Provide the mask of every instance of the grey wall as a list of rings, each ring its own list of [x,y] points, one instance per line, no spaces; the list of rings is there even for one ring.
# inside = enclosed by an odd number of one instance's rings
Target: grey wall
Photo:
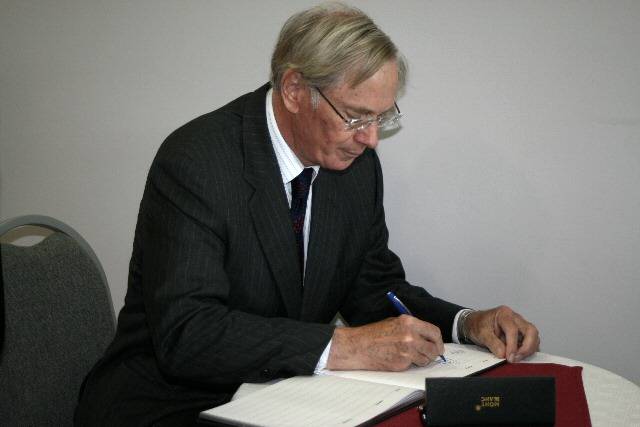
[[[383,1],[357,1],[394,39],[410,60],[411,72],[407,94],[398,102],[406,117],[403,130],[380,145],[386,180],[386,207],[392,247],[402,256],[410,280],[445,298],[480,308],[507,302],[539,325],[543,335],[543,351],[587,361],[639,382],[640,263],[640,2],[476,1]],[[279,28],[289,14],[312,3],[307,1],[57,1],[0,1],[0,218],[29,213],[50,214],[76,227],[94,247],[108,274],[116,309],[122,307],[134,225],[147,169],[159,144],[168,133],[191,118],[211,110],[267,81],[269,56]]]

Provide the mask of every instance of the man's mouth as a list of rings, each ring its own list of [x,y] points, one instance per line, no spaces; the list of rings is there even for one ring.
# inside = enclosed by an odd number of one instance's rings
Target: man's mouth
[[[363,152],[364,151],[355,152],[347,150],[344,150],[345,153],[350,157],[351,157],[355,158],[360,156]]]

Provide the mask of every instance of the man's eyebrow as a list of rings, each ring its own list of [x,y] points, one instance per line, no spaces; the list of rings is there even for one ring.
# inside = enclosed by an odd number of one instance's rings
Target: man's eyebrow
[[[359,114],[368,115],[372,115],[373,111],[368,108],[364,107],[349,106],[345,106],[346,111],[354,112]]]
[[[345,105],[345,110],[349,112],[352,112],[363,115],[374,115],[375,113],[370,109],[366,107],[349,106]],[[379,114],[382,114],[393,109],[394,109],[395,104],[390,107]]]

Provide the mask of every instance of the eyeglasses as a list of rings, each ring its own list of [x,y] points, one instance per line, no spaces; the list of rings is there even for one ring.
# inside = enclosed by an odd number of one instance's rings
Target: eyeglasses
[[[322,92],[319,88],[315,87],[314,88],[331,107],[337,115],[341,118],[345,125],[345,130],[352,131],[361,131],[374,124],[380,129],[387,130],[397,127],[402,114],[400,111],[396,102],[394,102],[395,111],[391,109],[379,115],[373,117],[371,116],[362,118],[345,118]]]

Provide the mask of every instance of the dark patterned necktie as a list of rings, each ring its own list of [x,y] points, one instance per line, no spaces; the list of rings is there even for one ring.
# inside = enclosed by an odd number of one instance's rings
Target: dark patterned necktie
[[[291,190],[292,196],[290,214],[292,220],[293,228],[297,245],[300,269],[302,276],[304,276],[304,225],[307,203],[313,172],[313,168],[305,168],[298,176],[291,181]]]

